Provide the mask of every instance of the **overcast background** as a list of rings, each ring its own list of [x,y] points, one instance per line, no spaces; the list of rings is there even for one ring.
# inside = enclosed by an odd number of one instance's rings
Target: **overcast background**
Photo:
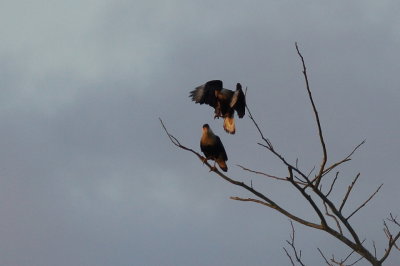
[[[123,1],[119,0],[21,1],[2,0],[0,6],[0,264],[9,266],[80,265],[290,265],[282,248],[291,231],[288,218],[268,208],[250,203],[231,201],[230,196],[249,196],[246,192],[232,186],[208,171],[195,156],[171,145],[157,118],[162,117],[168,128],[183,144],[198,150],[202,124],[208,123],[221,138],[229,156],[229,176],[252,184],[296,214],[316,220],[309,207],[301,201],[294,190],[285,188],[284,184],[244,172],[234,165],[239,163],[253,169],[284,176],[287,170],[272,156],[256,144],[259,137],[249,118],[237,120],[237,134],[232,136],[223,132],[221,120],[212,120],[212,108],[193,104],[188,97],[189,90],[211,79],[222,79],[226,87],[233,89],[237,81],[249,88],[247,101],[264,132],[291,163],[299,158],[299,166],[307,172],[320,163],[321,150],[294,43],[298,42],[307,64],[310,83],[321,118],[331,163],[341,159],[365,138],[366,143],[342,169],[335,197],[339,201],[354,176],[361,171],[361,178],[344,211],[348,214],[382,183],[383,187],[375,199],[351,219],[370,248],[374,239],[381,257],[387,242],[382,231],[382,221],[389,213],[400,214],[399,202],[400,96],[400,28],[400,3],[396,1],[199,1]],[[319,247],[328,255],[346,256],[349,250],[328,236],[296,224],[297,248],[302,249],[304,262],[309,265],[322,265],[322,259],[315,248]],[[399,265],[400,253],[394,249],[386,265]]]

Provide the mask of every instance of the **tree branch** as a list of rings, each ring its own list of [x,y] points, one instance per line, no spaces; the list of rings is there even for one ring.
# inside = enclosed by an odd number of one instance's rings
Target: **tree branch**
[[[316,204],[312,199],[311,196],[306,193],[304,189],[297,184],[293,179],[293,171],[291,167],[288,167],[289,175],[288,179],[298,190],[303,196],[310,204],[313,208],[314,210],[317,214],[320,219],[322,227],[325,229],[329,227],[326,221],[324,216],[321,211]]]
[[[202,156],[198,153],[193,150],[182,145],[181,144],[174,136],[169,133],[164,124],[161,118],[159,118],[161,124],[164,130],[172,143],[176,146],[180,148],[191,152],[195,154],[199,159],[211,168],[207,161],[204,162],[204,157]]]
[[[378,192],[383,185],[382,183],[373,194],[361,205],[346,218],[346,220],[348,220],[357,212],[369,202]]]
[[[327,205],[324,201],[323,203],[325,208],[325,211],[326,215],[330,217],[334,220],[341,235],[343,235],[343,234],[342,227],[341,229],[340,223],[337,217],[334,215],[330,213],[329,212]]]
[[[324,228],[321,230],[323,230],[330,234],[351,248],[356,250],[359,254],[365,257],[370,261],[374,261],[372,254],[370,254],[368,250],[363,247],[356,232],[345,218],[337,209],[333,203],[321,192],[316,184],[311,183],[310,179],[300,170],[298,168],[287,162],[285,158],[274,149],[267,144],[257,143],[266,148],[278,158],[280,159],[282,163],[300,175],[304,179],[307,184],[304,188],[298,188],[299,192],[305,197],[314,209],[319,217],[320,217],[321,221],[325,220],[323,216],[316,205],[310,201],[310,196],[303,191],[308,187],[309,187],[314,191],[317,196],[321,198],[323,202],[326,202],[329,207],[332,211],[344,225],[351,235],[355,242],[353,242],[343,235],[329,227],[326,223],[320,225]],[[256,127],[262,138],[265,139],[263,134],[253,116],[252,116],[252,121]]]
[[[354,154],[356,150],[364,144],[365,144],[365,140],[362,141],[362,142],[355,147],[349,155],[348,155],[342,160],[336,163],[335,163],[328,167],[323,171],[323,175],[327,174],[328,173],[333,169],[345,162],[350,161],[351,159],[350,157]]]
[[[191,152],[197,156],[200,160],[202,162],[209,167],[210,171],[215,172],[219,176],[232,184],[242,187],[253,194],[262,199],[264,201],[260,201],[253,199],[242,199],[235,197],[231,199],[246,201],[251,201],[259,203],[274,209],[286,216],[304,225],[318,229],[322,230],[322,226],[314,223],[309,222],[298,217],[292,214],[277,204],[269,198],[263,194],[251,187],[242,182],[232,179],[221,172],[216,168],[212,167],[207,161],[203,161],[204,157],[192,149],[186,147],[179,142],[173,135],[169,133],[164,124],[161,118],[160,120],[161,124],[169,138],[173,144],[180,148]]]
[[[328,197],[333,189],[333,188],[338,177],[339,172],[336,172],[335,178],[334,178],[333,182],[332,182],[329,190],[325,196]]]
[[[318,186],[322,177],[322,174],[324,170],[325,165],[327,161],[327,151],[323,135],[320,121],[317,109],[313,99],[307,75],[307,72],[304,59],[298,48],[297,42],[295,43],[296,49],[298,54],[301,59],[303,68],[303,74],[305,79],[307,92],[308,92],[310,102],[311,102],[313,110],[317,124],[318,129],[318,133],[323,152],[323,157],[320,168],[319,172],[317,175],[317,181],[316,183],[318,188]]]
[[[328,260],[323,253],[320,248],[317,248],[317,249],[319,252],[321,256],[322,256],[325,261],[327,265],[332,266],[334,266],[330,263],[329,262]]]
[[[292,258],[289,253],[285,247],[283,247],[284,250],[289,259],[290,259],[292,266],[295,266],[294,262]]]
[[[246,171],[260,175],[263,175],[270,178],[282,181],[284,181],[288,182],[288,181],[286,177],[284,178],[271,175],[266,173],[253,170],[247,168],[243,166],[237,164],[238,167],[242,168],[242,170]],[[297,182],[297,183],[302,185],[306,185],[306,183],[302,182]]]
[[[352,255],[354,254],[355,250],[352,250],[347,257],[343,260],[342,259],[342,263],[345,263],[351,256]],[[350,264],[347,265],[350,266],[354,265],[364,258],[362,255],[361,257],[357,259],[357,260]],[[363,243],[365,240],[362,242]]]
[[[270,204],[266,202],[259,200],[251,198],[231,197],[230,198],[230,199],[240,201],[249,202],[253,202],[269,207],[278,211],[283,214],[289,218],[302,224],[306,226],[322,230],[323,229],[320,225],[310,222],[292,214],[284,209],[275,204]]]
[[[394,247],[400,251],[399,247],[396,244],[397,241],[400,237],[400,232],[397,233],[396,236],[393,236],[389,229],[389,228],[385,221],[384,222],[384,232],[386,235],[388,239],[388,246],[385,250],[385,252],[381,259],[378,261],[381,262],[381,263],[386,260],[386,259],[389,255],[393,247]],[[386,219],[389,221],[400,227],[400,224],[397,222],[396,217],[395,219],[391,213],[390,214],[390,218]]]
[[[305,266],[301,259],[301,250],[298,252],[295,246],[295,230],[292,221],[290,221],[292,232],[290,236],[290,241],[286,240],[286,241],[291,247],[293,251],[294,256],[296,260],[300,265]],[[287,250],[284,248],[285,251],[287,255],[290,259],[292,263],[292,265],[294,265],[293,261]]]
[[[266,147],[270,150],[274,150],[273,146],[269,139],[265,137],[264,136],[260,128],[256,122],[246,102],[246,109],[248,113],[249,117],[252,121],[256,127],[261,137],[264,141],[266,143],[267,143]]]
[[[351,184],[348,188],[348,189],[345,195],[339,208],[339,212],[342,212],[342,210],[346,202],[351,191],[360,175],[360,173],[358,173],[354,180],[353,180]]]

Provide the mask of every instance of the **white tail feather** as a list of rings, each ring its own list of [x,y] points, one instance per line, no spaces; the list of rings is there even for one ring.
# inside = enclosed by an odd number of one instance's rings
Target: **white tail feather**
[[[234,117],[225,117],[224,119],[224,123],[223,128],[224,126],[225,131],[231,134],[235,134],[235,122]]]

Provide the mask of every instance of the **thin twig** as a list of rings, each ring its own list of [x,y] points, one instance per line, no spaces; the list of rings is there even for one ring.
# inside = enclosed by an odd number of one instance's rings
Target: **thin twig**
[[[295,44],[297,52],[301,59],[303,68],[303,74],[305,79],[307,91],[309,96],[309,99],[312,105],[313,110],[317,124],[318,129],[318,133],[323,152],[323,157],[320,168],[319,172],[317,175],[318,179],[317,180],[317,188],[322,177],[322,174],[324,170],[325,165],[327,161],[327,151],[322,131],[322,129],[317,109],[313,99],[308,79],[306,67],[304,59],[298,48],[297,41]]]
[[[387,218],[389,219],[387,220],[391,222],[399,227],[400,227],[400,223],[397,221],[397,217],[394,217],[392,213],[390,213],[390,218]],[[400,251],[400,247],[395,243],[397,241],[394,241],[393,245],[396,249]]]
[[[297,251],[295,244],[295,231],[292,220],[290,221],[292,232],[291,230],[290,241],[286,240],[286,241],[291,247],[296,260],[300,265],[305,266],[301,259],[301,250],[299,251]],[[286,249],[285,250],[286,252],[293,264],[293,261],[290,256]]]
[[[307,177],[311,177],[310,176],[315,169],[315,166],[313,166],[313,167],[307,175]],[[296,165],[296,167],[297,167],[297,166]]]
[[[346,218],[346,220],[348,220],[357,212],[369,202],[378,192],[383,185],[382,183],[373,194],[361,205]]]
[[[230,199],[239,201],[250,202],[254,202],[271,208],[276,210],[280,212],[286,216],[300,223],[309,227],[311,227],[322,230],[322,229],[321,225],[316,224],[305,220],[298,217],[292,214],[281,208],[277,205],[275,204],[271,204],[267,202],[260,200],[259,200],[252,198],[247,198],[235,197],[231,196]]]
[[[344,264],[355,252],[354,248],[345,258],[338,261],[335,258],[333,254],[332,257],[331,262],[332,262],[340,266],[344,266]],[[350,266],[354,265],[364,258],[362,255],[361,257],[356,260],[352,263],[348,264],[346,264],[346,266]],[[360,243],[364,243],[365,242],[365,238],[364,240]]]
[[[239,201],[250,202],[254,202],[259,204],[264,205],[271,208],[275,208],[274,207],[273,205],[261,200],[259,200],[252,198],[247,198],[235,197],[231,196],[230,199]]]
[[[285,247],[283,247],[284,250],[286,254],[289,258],[291,262],[292,266],[295,266],[294,262],[288,251],[287,251]]]
[[[249,117],[252,121],[256,127],[261,137],[261,138],[268,144],[264,146],[270,150],[274,150],[273,146],[269,139],[264,136],[260,128],[256,122],[247,104],[246,105],[246,109],[248,113]]]
[[[347,265],[349,266],[353,266],[354,265],[363,259],[365,258],[362,256],[361,257],[357,259],[357,260],[350,264]]]
[[[391,212],[390,214],[390,218],[389,216],[388,220],[397,225],[400,227],[400,224],[397,220],[397,215],[395,218]]]
[[[253,170],[247,168],[241,165],[237,164],[238,167],[242,168],[242,170],[243,170],[260,175],[261,175],[274,179],[282,181],[288,182],[287,177],[284,178],[271,175],[266,173]],[[307,184],[303,182],[298,182],[299,184],[303,185]]]
[[[310,195],[305,192],[305,190],[296,183],[293,178],[293,170],[290,166],[288,167],[289,175],[288,180],[290,181],[303,196],[309,203],[312,207],[320,219],[322,227],[326,229],[329,227],[324,216],[321,211],[313,200]]]
[[[159,118],[161,124],[167,135],[173,144],[180,148],[185,150],[190,151],[199,157],[199,158],[201,161],[204,157],[199,154],[193,150],[184,146],[180,143],[178,139],[176,139],[173,135],[169,133],[164,124],[161,118]]]
[[[334,254],[332,254],[332,258],[330,259],[331,261],[332,262],[337,265],[342,266],[340,262],[337,262],[334,256]]]
[[[330,263],[329,262],[323,253],[320,248],[317,248],[317,249],[325,261],[327,265],[332,266],[334,266]]]
[[[366,140],[364,140],[359,144],[342,160],[338,162],[333,164],[325,169],[323,173],[323,175],[327,174],[328,173],[333,169],[343,163],[351,160],[350,156],[351,157],[354,154],[356,150],[362,146],[364,143],[365,145]]]
[[[294,175],[294,179],[298,181],[295,181],[297,184],[307,186],[307,183],[306,183],[299,178],[298,176]]]
[[[360,175],[360,174],[359,172],[353,181],[352,181],[351,185],[349,185],[348,189],[345,195],[339,208],[339,212],[341,212],[346,202],[351,191]]]
[[[398,233],[394,238],[390,233],[389,244],[388,242],[388,247],[389,248],[385,249],[385,253],[381,259],[378,261],[381,263],[388,257],[391,251],[391,250],[397,241],[400,237],[400,232],[398,232]]]
[[[325,208],[325,212],[327,216],[331,217],[336,223],[338,229],[341,235],[343,235],[343,232],[337,217],[334,215],[330,213],[329,212],[328,207],[326,203],[327,202],[323,202]]]
[[[389,255],[391,251],[392,248],[394,247],[400,251],[399,247],[396,244],[397,241],[400,237],[400,232],[397,233],[396,236],[393,236],[389,229],[389,228],[386,222],[384,221],[383,220],[384,225],[384,229],[383,230],[388,239],[388,246],[385,250],[385,252],[381,259],[378,261],[382,263]],[[386,219],[391,222],[392,222],[398,226],[400,226],[400,225],[396,220],[390,212],[390,218]]]
[[[342,261],[343,263],[347,261],[351,256],[353,253],[354,255],[355,250],[352,250],[347,257],[343,260]],[[348,265],[353,265],[357,263],[357,262],[363,258],[365,258],[361,256],[361,258],[360,258],[351,264]]]
[[[335,178],[334,179],[331,185],[329,190],[325,196],[328,197],[333,189],[333,188],[338,177],[339,172],[336,172]]]

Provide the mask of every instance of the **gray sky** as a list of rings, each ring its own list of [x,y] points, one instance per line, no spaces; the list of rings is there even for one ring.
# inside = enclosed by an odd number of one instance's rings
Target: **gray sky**
[[[399,70],[400,54],[400,4],[396,1],[265,1],[96,1],[92,0],[48,1],[4,1],[0,2],[0,166],[0,265],[61,265],[290,265],[282,249],[289,236],[290,225],[287,218],[265,207],[230,200],[229,196],[249,196],[246,192],[232,186],[212,174],[191,154],[175,148],[163,133],[157,117],[162,117],[170,131],[184,144],[198,150],[202,124],[208,123],[221,138],[227,150],[230,177],[252,183],[287,208],[300,215],[311,213],[292,189],[285,188],[282,184],[243,172],[235,164],[240,164],[276,175],[286,175],[286,170],[277,160],[258,146],[259,136],[247,116],[237,122],[237,135],[231,136],[223,132],[221,120],[212,120],[212,108],[193,104],[188,97],[189,91],[210,79],[222,79],[227,88],[233,88],[237,81],[248,87],[248,103],[264,132],[281,152],[293,163],[297,157],[305,172],[320,163],[321,152],[294,42],[298,42],[307,64],[310,82],[322,121],[331,162],[340,159],[365,138],[367,142],[342,170],[342,182],[336,191],[338,200],[354,176],[361,171],[361,180],[346,211],[350,212],[383,182],[383,188],[375,199],[352,220],[370,248],[374,239],[381,255],[386,245],[381,222],[390,213],[399,214],[399,188],[400,82]],[[320,247],[327,254],[347,255],[347,250],[327,236],[296,224],[298,248],[302,249],[305,262],[311,265],[321,265],[322,261],[315,248]],[[398,265],[400,254],[394,250],[386,265]]]

